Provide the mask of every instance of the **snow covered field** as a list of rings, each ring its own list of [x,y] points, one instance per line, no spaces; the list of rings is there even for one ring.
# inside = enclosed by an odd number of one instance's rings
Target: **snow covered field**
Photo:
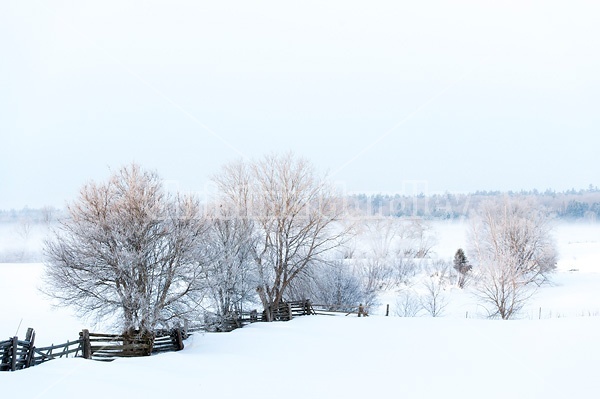
[[[597,336],[600,326],[599,318],[582,318],[508,322],[501,321],[371,317],[366,319],[354,317],[311,316],[296,319],[287,323],[255,324],[231,333],[198,335],[188,340],[185,351],[144,358],[120,360],[108,364],[77,359],[57,360],[25,371],[0,374],[0,385],[8,397],[49,398],[81,397],[92,398],[233,397],[256,398],[433,398],[596,398],[600,389],[600,382],[597,377],[597,363],[600,353]]]
[[[77,359],[56,360],[34,368],[13,373],[0,373],[0,389],[5,397],[54,398],[158,397],[183,395],[195,397],[302,398],[361,398],[384,397],[433,398],[445,397],[478,398],[596,398],[600,389],[596,365],[600,356],[600,277],[600,224],[558,224],[556,238],[560,254],[559,269],[553,278],[553,285],[541,288],[518,320],[504,321],[482,319],[477,303],[469,293],[458,289],[449,291],[449,305],[444,317],[435,319],[426,317],[408,318],[373,316],[368,318],[320,316],[301,317],[286,323],[258,323],[230,333],[197,335],[187,340],[185,351],[144,358],[118,360],[108,364]],[[65,309],[53,310],[38,290],[43,265],[37,264],[0,264],[0,291],[3,297],[0,321],[0,340],[14,335],[21,320],[20,337],[28,327],[36,328],[38,346],[76,339],[78,331],[89,326]],[[437,257],[450,258],[458,247],[465,247],[465,224],[435,223],[438,232]],[[381,298],[382,304],[389,302],[393,308],[393,292]],[[542,320],[537,319],[542,308]]]

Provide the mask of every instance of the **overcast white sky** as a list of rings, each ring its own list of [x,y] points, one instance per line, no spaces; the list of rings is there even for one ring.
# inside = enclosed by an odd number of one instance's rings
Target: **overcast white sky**
[[[105,180],[111,169],[136,161],[187,191],[203,192],[207,179],[224,163],[240,157],[256,158],[268,152],[292,150],[312,161],[348,192],[403,192],[413,190],[415,180],[428,192],[580,188],[599,184],[600,112],[600,3],[596,1],[324,1],[96,1],[92,2],[7,0],[0,1],[0,209],[53,205],[59,207],[76,198],[79,188],[90,179]]]

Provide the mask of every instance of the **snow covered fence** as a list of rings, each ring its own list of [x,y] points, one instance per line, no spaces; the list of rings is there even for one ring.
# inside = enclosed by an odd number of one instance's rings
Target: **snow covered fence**
[[[29,328],[26,333],[26,337],[24,341],[19,340],[17,336],[11,338],[5,341],[0,342],[0,371],[14,371],[29,367],[34,363],[34,346],[33,346],[35,335],[33,329]]]
[[[28,367],[38,365],[47,361],[65,357],[79,357],[82,350],[82,343],[79,339],[74,341],[67,341],[66,343],[40,348],[32,347],[32,361]]]
[[[315,313],[310,300],[306,299],[304,300],[297,301],[281,302],[273,311],[273,320],[288,321],[297,316],[310,315]]]
[[[14,371],[23,369],[38,365],[50,360],[65,357],[78,357],[82,351],[82,340],[71,341],[61,344],[38,348],[34,346],[35,336],[35,332],[31,327],[27,331],[25,340],[19,340],[16,336],[5,341],[0,342],[0,353],[1,357],[0,364],[0,371]]]
[[[16,336],[0,342],[0,371],[15,371],[35,366],[50,360],[66,357],[81,357],[94,360],[111,361],[119,357],[125,357],[146,356],[158,353],[182,350],[184,346],[183,341],[187,336],[187,332],[182,329],[164,330],[158,331],[154,334],[142,336],[130,336],[107,334],[91,333],[87,330],[82,331],[78,340],[71,341],[61,344],[38,348],[34,347],[35,333],[33,329],[29,327],[25,340],[20,340]]]
[[[147,356],[158,353],[183,350],[184,346],[183,340],[196,329],[178,328],[170,330],[159,330],[152,334],[141,334],[134,332],[128,335],[124,334],[111,334],[93,333],[86,329],[80,331],[78,339],[61,344],[40,348],[34,347],[35,331],[29,327],[25,340],[21,341],[16,336],[0,343],[0,371],[13,371],[35,366],[50,360],[65,357],[79,357],[101,361],[111,361],[120,357],[130,357]],[[274,312],[275,320],[287,321],[297,316],[316,314],[310,300],[281,302]],[[258,322],[262,320],[255,310],[246,314],[242,314],[235,320],[238,327],[248,323]]]
[[[177,328],[170,330],[163,330],[157,331],[153,334],[143,334],[135,333],[130,335],[118,334],[112,334],[92,333],[87,330],[80,331],[80,339],[82,342],[82,357],[95,360],[110,361],[120,357],[132,357],[147,356],[157,353],[182,350],[184,347],[183,340],[187,334],[182,329]]]
[[[27,342],[19,341],[17,336],[8,340],[0,342],[0,352],[2,355],[0,362],[0,371],[14,371],[26,367],[27,354],[29,353],[29,346]]]
[[[267,321],[267,316],[264,310],[261,315],[255,308],[255,310],[238,313],[236,312],[225,317],[220,318],[216,317],[212,320],[208,319],[200,330],[212,332],[229,332],[249,324]],[[316,314],[312,304],[310,300],[305,299],[296,301],[285,301],[281,302],[275,307],[271,311],[274,321],[289,321],[294,317],[306,315]]]

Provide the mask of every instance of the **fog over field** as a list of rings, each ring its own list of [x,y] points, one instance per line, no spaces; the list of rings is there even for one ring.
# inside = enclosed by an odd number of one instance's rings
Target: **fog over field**
[[[559,255],[556,273],[551,275],[551,282],[541,287],[518,317],[527,320],[541,318],[548,318],[600,316],[600,230],[600,224],[592,222],[572,222],[556,221],[552,233],[556,242]],[[78,318],[67,308],[51,308],[49,299],[37,290],[42,287],[43,264],[39,263],[1,263],[3,290],[17,290],[19,296],[33,299],[21,301],[18,307],[3,307],[5,334],[10,333],[23,318],[23,326],[34,326],[40,333],[39,340],[45,343],[57,342],[67,338],[85,326],[94,327],[94,318],[86,320]],[[431,221],[430,225],[434,242],[430,258],[450,261],[458,248],[466,248],[468,239],[468,221]],[[24,253],[32,259],[43,259],[41,252],[48,229],[37,225],[25,243],[16,234],[16,225],[5,225],[0,231],[1,253],[5,256],[17,256]],[[484,318],[488,317],[470,290],[465,292],[455,287],[447,287],[445,294],[448,304],[442,316],[446,318]],[[391,307],[391,314],[395,315],[397,305],[402,289],[395,288],[381,293],[371,312],[375,315],[384,315],[388,303]],[[58,328],[54,320],[60,316],[63,327]],[[32,283],[25,283],[27,277]]]

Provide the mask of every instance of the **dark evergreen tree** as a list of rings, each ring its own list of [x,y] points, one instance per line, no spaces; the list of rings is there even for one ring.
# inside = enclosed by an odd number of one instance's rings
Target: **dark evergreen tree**
[[[465,284],[467,280],[468,273],[471,271],[472,267],[468,262],[468,260],[462,248],[459,248],[456,253],[454,257],[454,268],[458,273],[458,279],[457,284],[460,288],[464,288]]]

